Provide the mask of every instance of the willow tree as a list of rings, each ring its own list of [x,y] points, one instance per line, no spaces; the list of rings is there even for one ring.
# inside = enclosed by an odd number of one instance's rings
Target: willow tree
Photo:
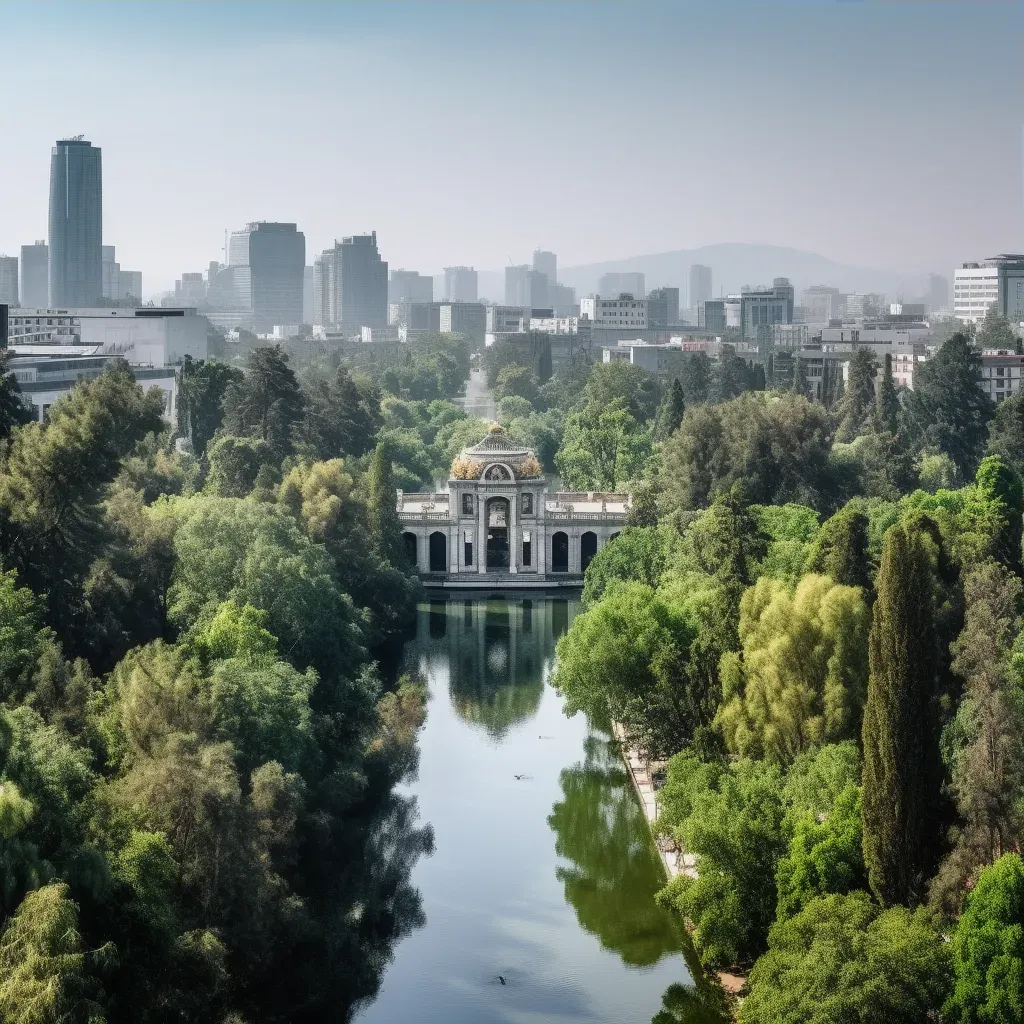
[[[929,706],[935,686],[938,667],[931,556],[921,529],[913,523],[898,522],[884,536],[869,643],[869,681],[862,727],[864,757],[862,810],[864,855],[871,889],[884,905],[907,902],[919,892],[927,865],[932,754]]]

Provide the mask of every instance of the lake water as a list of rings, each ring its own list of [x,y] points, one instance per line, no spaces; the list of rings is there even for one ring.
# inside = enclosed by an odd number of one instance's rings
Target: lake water
[[[434,828],[436,850],[413,868],[412,881],[421,894],[425,924],[397,944],[377,998],[356,1015],[361,1024],[459,1024],[549,1022],[649,1024],[669,984],[690,982],[680,923],[652,900],[665,881],[640,806],[607,734],[591,727],[582,715],[566,718],[559,695],[548,683],[556,643],[578,610],[578,600],[520,594],[485,599],[456,595],[420,606],[416,634],[404,650],[405,669],[418,668],[429,682],[431,695],[417,778],[403,788],[418,801],[421,820]]]

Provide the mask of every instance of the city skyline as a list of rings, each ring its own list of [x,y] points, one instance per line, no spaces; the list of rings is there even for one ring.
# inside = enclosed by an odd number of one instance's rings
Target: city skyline
[[[123,260],[142,269],[148,294],[171,289],[176,278],[220,258],[224,231],[253,220],[295,222],[308,238],[307,255],[329,249],[336,238],[376,230],[389,263],[438,275],[447,264],[495,270],[527,260],[538,244],[557,253],[563,267],[728,242],[789,246],[850,264],[920,275],[1023,247],[1018,54],[1024,11],[1017,5],[728,4],[734,15],[727,44],[717,33],[717,7],[650,3],[629,7],[645,46],[621,48],[614,79],[584,68],[578,75],[544,78],[545,55],[624,28],[618,5],[588,4],[585,24],[576,5],[261,5],[235,20],[231,5],[140,5],[125,19],[123,7],[14,4],[5,10],[12,74],[24,84],[24,103],[0,113],[0,124],[19,141],[18,160],[9,165],[0,252],[14,253],[46,231],[46,166],[55,139],[82,132],[104,151],[104,241],[116,243]],[[96,74],[70,88],[72,67],[37,66],[27,43],[43,31],[56,44],[88,46],[96,59]],[[602,161],[590,160],[584,114],[593,108]],[[442,128],[461,123],[468,148],[455,157]],[[544,31],[545,48],[512,46],[523,27]],[[430,56],[437,44],[460,54],[456,72]],[[304,68],[294,82],[268,72],[293,58]],[[628,125],[621,138],[600,140],[602,118]],[[540,132],[573,144],[537,150],[528,140]],[[489,130],[524,141],[499,148],[486,144]],[[512,60],[509,78],[492,74],[499,54]],[[383,68],[380,84],[365,90],[361,82]],[[619,207],[629,216],[595,216],[595,211]],[[116,106],[96,101],[113,90],[120,95]]]

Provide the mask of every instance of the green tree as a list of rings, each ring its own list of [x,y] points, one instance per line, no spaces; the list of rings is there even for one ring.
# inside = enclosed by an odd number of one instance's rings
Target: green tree
[[[995,406],[994,418],[989,422],[988,454],[1000,456],[1020,477],[1024,472],[1024,393],[1015,392]]]
[[[254,348],[247,358],[244,378],[229,383],[223,401],[225,431],[233,435],[256,437],[267,443],[279,458],[291,452],[293,444],[293,430],[302,420],[304,409],[304,396],[286,355],[279,345]]]
[[[556,457],[556,465],[566,485],[573,490],[591,490],[612,491],[639,475],[651,450],[650,434],[640,427],[630,413],[617,398],[608,405],[589,404],[582,409],[569,414],[561,447]]]
[[[348,455],[359,457],[372,450],[375,436],[383,424],[380,389],[368,377],[354,374],[344,365],[340,365],[330,380],[318,375],[307,381],[303,389],[306,398],[302,418],[295,431],[296,444],[301,452],[315,459],[327,460]]]
[[[178,431],[191,440],[195,454],[200,457],[205,453],[206,447],[224,420],[223,401],[229,385],[240,383],[243,377],[242,371],[226,363],[215,360],[197,361],[186,355],[183,359],[180,377],[180,388],[178,404]]]
[[[841,423],[836,437],[843,441],[849,441],[861,433],[876,404],[875,381],[877,366],[870,348],[858,348],[850,362],[848,378],[843,395],[837,410],[841,418]]]
[[[659,410],[656,429],[656,437],[660,439],[667,438],[677,430],[682,423],[685,412],[685,401],[683,388],[677,376],[666,393]]]
[[[966,898],[966,907],[956,927],[952,942],[954,987],[943,1009],[943,1019],[953,1024],[1012,1024],[1024,1018],[1024,934],[1021,929],[1024,918],[1024,862],[1017,853],[1007,853],[980,873],[975,885]]]
[[[205,486],[208,492],[223,497],[244,497],[252,492],[260,472],[264,467],[275,468],[277,458],[270,444],[259,437],[241,437],[229,434],[219,435],[209,446],[207,454],[209,469]]]
[[[809,1021],[840,1021],[844,1024],[918,1024],[935,1016],[949,989],[949,958],[942,941],[923,910],[912,912],[902,907],[881,911],[864,892],[814,899],[796,915],[772,928],[768,952],[757,961],[748,981],[750,994],[743,1002],[739,1017],[741,1024],[798,1024]]]
[[[583,601],[584,606],[590,607],[600,600],[613,582],[629,580],[641,582],[656,590],[666,563],[665,545],[661,535],[655,527],[628,527],[611,542],[600,548],[588,567],[585,578]]]
[[[961,822],[952,834],[953,846],[931,887],[931,898],[944,909],[955,911],[969,880],[983,867],[991,864],[1015,846],[1022,827],[1021,798],[1024,781],[1024,722],[1018,686],[1010,677],[1010,651],[1020,629],[1019,604],[1024,589],[1015,575],[994,561],[988,560],[972,568],[964,579],[965,619],[963,630],[951,646],[953,671],[965,680],[964,700],[952,728],[964,738],[952,754],[952,786]]]
[[[711,391],[712,377],[712,363],[705,352],[697,352],[687,355],[681,367],[678,378],[681,384],[687,405],[701,404],[709,400]]]
[[[975,343],[980,350],[1000,350],[1012,352],[1018,352],[1020,348],[1020,341],[1009,319],[998,313],[993,304],[987,311],[982,323],[978,325],[975,337]]]
[[[792,591],[787,584],[764,577],[745,593],[740,605],[739,634],[742,652],[725,655],[722,666],[723,703],[716,720],[730,750],[744,756],[766,757],[784,764],[808,749],[849,737],[856,729],[867,675],[868,610],[858,589],[835,584],[828,576],[806,575]]]
[[[913,418],[921,431],[924,442],[946,452],[955,463],[964,480],[973,475],[982,454],[987,434],[987,426],[995,408],[981,387],[981,355],[964,333],[957,333],[948,339],[934,356],[920,367],[916,376],[912,402]]]
[[[371,540],[381,557],[394,566],[405,565],[405,557],[401,537],[401,528],[397,511],[397,492],[393,482],[391,448],[384,442],[380,442],[374,451],[368,472],[368,489],[367,508]]]
[[[583,394],[584,403],[599,409],[611,407],[617,403],[617,407],[625,409],[639,424],[644,425],[655,416],[658,410],[660,397],[660,386],[657,376],[651,372],[625,361],[618,360],[608,363],[600,363],[595,366],[587,379]]]
[[[13,429],[29,422],[32,418],[31,412],[24,402],[19,384],[13,373],[8,370],[8,355],[6,351],[0,351],[0,441],[8,437]]]
[[[893,378],[892,367],[892,356],[887,353],[884,359],[883,375],[877,391],[877,398],[876,419],[880,428],[892,434],[897,432],[900,407],[897,391]]]
[[[539,386],[537,377],[531,368],[517,364],[511,364],[502,368],[498,373],[492,390],[496,401],[507,397],[516,396],[524,399],[532,405],[536,405],[539,397]]]
[[[814,572],[824,573],[838,583],[848,586],[862,587],[867,594],[870,590],[872,568],[868,542],[868,520],[866,515],[853,504],[847,504],[823,524],[810,557],[809,568]]]
[[[7,923],[0,941],[0,1013],[9,1024],[82,1024],[95,1019],[100,1007],[89,997],[93,986],[89,978],[90,961],[102,960],[107,950],[91,953],[85,950],[79,930],[78,907],[69,897],[69,887],[62,882],[42,887],[27,895],[15,914]]]
[[[791,390],[794,394],[804,398],[810,398],[810,388],[804,363],[798,355],[795,360],[793,370],[793,378]]]
[[[992,506],[1000,521],[993,539],[993,553],[997,560],[1018,574],[1022,572],[1022,535],[1024,528],[1022,517],[1024,498],[1019,477],[1000,457],[990,455],[983,459],[979,466],[975,479],[979,498]]]
[[[876,583],[877,592],[869,641],[869,682],[862,729],[864,756],[863,795],[863,851],[872,890],[884,904],[906,902],[919,895],[928,866],[930,822],[933,798],[928,789],[931,783],[930,703],[936,688],[937,648],[931,559],[920,527],[902,521],[886,531]]]

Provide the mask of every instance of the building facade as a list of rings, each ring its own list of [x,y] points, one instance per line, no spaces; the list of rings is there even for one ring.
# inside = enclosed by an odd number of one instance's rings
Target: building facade
[[[102,256],[102,297],[111,300],[118,300],[120,296],[120,267],[116,260],[115,246],[104,244],[101,248]]]
[[[982,353],[982,373],[981,386],[991,400],[997,403],[1021,391],[1022,383],[1022,369],[1024,369],[1024,356],[1001,350],[999,351],[986,351]]]
[[[463,450],[453,463],[446,493],[398,494],[398,512],[406,552],[427,584],[453,588],[505,586],[518,587],[579,586],[587,566],[599,549],[623,530],[631,499],[628,494],[591,492],[548,492],[546,479],[533,451],[511,440],[497,425],[477,444]]]
[[[648,309],[646,299],[636,297],[629,293],[620,293],[617,298],[603,298],[599,295],[586,298],[581,301],[580,317],[588,317],[594,326],[601,327],[626,328],[640,330],[646,329],[648,324]]]
[[[726,328],[726,311],[724,299],[708,299],[700,302],[697,307],[698,313],[698,328],[717,333],[724,333]]]
[[[700,303],[711,299],[713,294],[712,289],[712,268],[702,265],[691,265],[689,269],[689,283],[688,304],[689,308],[699,308]]]
[[[505,267],[505,305],[517,305],[535,307],[548,307],[548,279],[546,275],[527,265]]]
[[[375,230],[368,235],[347,236],[323,253],[314,264],[314,303],[315,323],[336,327],[345,335],[357,335],[362,326],[385,327],[388,323],[388,264],[380,258]]]
[[[533,270],[540,273],[544,274],[547,278],[549,285],[557,284],[557,257],[555,253],[539,249],[534,251],[533,256]]]
[[[405,302],[414,303],[433,303],[433,277],[414,271],[399,269],[391,270],[388,291],[388,304]]]
[[[965,323],[976,323],[984,318],[989,308],[997,302],[999,281],[998,269],[977,263],[967,263],[954,271],[953,298],[953,313],[955,318]]]
[[[19,302],[19,258],[0,255],[0,302],[12,306],[17,306]]]
[[[599,277],[597,293],[604,295],[617,295],[623,293],[628,293],[639,299],[644,298],[646,293],[645,280],[645,274],[636,272],[609,272]]]
[[[475,302],[449,302],[440,304],[439,321],[440,332],[460,334],[479,345],[483,344],[486,332],[487,314],[486,309],[482,304]]]
[[[246,229],[231,233],[228,250],[228,268],[248,268],[248,275],[233,272],[231,285],[238,287],[237,301],[243,301],[246,282],[249,290],[248,304],[252,312],[251,326],[258,330],[268,330],[277,325],[295,325],[303,322],[303,295],[305,263],[305,237],[296,224],[258,221],[247,224]]]
[[[745,289],[740,294],[740,328],[743,338],[748,341],[758,341],[760,327],[778,324],[788,324],[793,322],[794,302],[794,289],[787,278],[775,278],[771,288]]]
[[[814,285],[802,290],[800,297],[800,306],[802,310],[802,322],[809,324],[827,324],[830,320],[840,318],[841,314],[840,310],[841,296],[839,289],[823,285]]]
[[[51,154],[49,210],[49,304],[55,307],[92,307],[102,298],[102,172],[101,149],[80,137],[58,141]]]
[[[476,271],[473,267],[457,266],[444,268],[444,298],[452,302],[470,302],[474,303],[478,301],[478,276]]]
[[[49,248],[44,240],[38,240],[32,245],[21,246],[20,277],[21,305],[34,308],[47,307],[49,303],[48,293],[49,285]]]
[[[679,323],[679,289],[674,287],[663,287],[651,291],[646,297],[648,325],[652,327],[665,328]]]

